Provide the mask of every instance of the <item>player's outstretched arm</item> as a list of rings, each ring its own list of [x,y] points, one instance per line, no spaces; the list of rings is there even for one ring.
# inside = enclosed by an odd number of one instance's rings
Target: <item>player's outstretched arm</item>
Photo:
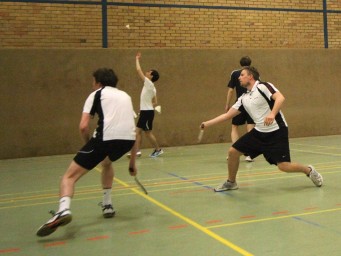
[[[145,76],[141,68],[140,63],[141,53],[137,53],[136,58],[136,69],[138,74],[143,81],[145,80]]]

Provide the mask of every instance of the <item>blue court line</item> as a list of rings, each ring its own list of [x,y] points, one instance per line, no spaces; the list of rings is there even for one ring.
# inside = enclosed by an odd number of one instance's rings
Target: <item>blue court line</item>
[[[316,227],[330,231],[333,233],[340,235],[341,235],[341,232],[340,232],[336,230],[330,229],[315,222],[309,221],[304,219],[300,217],[293,217],[293,219],[295,219],[299,221],[303,222],[307,224],[312,225]]]
[[[180,179],[183,180],[189,181],[189,179],[185,177],[183,177],[173,173],[166,173],[169,175]],[[192,182],[192,184],[194,184],[198,186],[199,186],[209,189],[213,189],[212,187],[208,186],[205,185],[199,182],[194,182],[196,181]]]
[[[204,185],[204,184],[199,182],[193,181],[192,184],[202,187],[203,187],[207,189],[213,190],[214,188],[210,186]],[[168,175],[181,179],[181,180],[190,181],[188,178],[180,176],[174,173],[167,173]],[[226,191],[222,192],[213,192],[215,193],[227,195],[233,197],[233,194],[228,192],[229,191]]]

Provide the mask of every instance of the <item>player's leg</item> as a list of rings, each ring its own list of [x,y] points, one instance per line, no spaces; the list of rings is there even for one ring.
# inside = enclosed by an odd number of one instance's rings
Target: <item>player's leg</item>
[[[265,151],[264,156],[270,164],[276,164],[279,169],[284,172],[300,172],[306,174],[313,182],[318,187],[322,186],[323,180],[322,176],[316,171],[314,167],[310,165],[308,166],[298,163],[291,162],[290,153],[288,134],[288,127],[281,127],[280,129],[274,132],[268,134],[269,137],[264,140],[272,141],[271,146],[267,146],[266,153]]]
[[[213,190],[216,192],[222,192],[222,191],[238,189],[238,184],[237,186],[236,178],[239,166],[240,158],[240,156],[244,154],[233,147],[229,147],[231,148],[228,151],[228,178],[225,182],[218,186]]]
[[[111,194],[112,190],[112,185],[114,177],[114,170],[112,165],[112,161],[107,157],[101,162],[102,167],[101,180],[103,191],[102,209],[103,215],[106,218],[110,218],[114,216],[115,214],[113,207]]]
[[[39,228],[36,234],[39,236],[45,236],[49,235],[55,231],[60,226],[66,225],[72,221],[72,215],[70,210],[71,198],[73,197],[75,184],[80,177],[87,173],[86,169],[82,167],[74,161],[72,161],[69,167],[63,176],[60,185],[60,192],[59,209],[56,213],[52,211],[53,217],[50,219],[43,225]]]

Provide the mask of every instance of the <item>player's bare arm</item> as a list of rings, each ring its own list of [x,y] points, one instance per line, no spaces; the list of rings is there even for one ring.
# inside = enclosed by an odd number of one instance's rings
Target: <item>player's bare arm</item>
[[[140,63],[141,53],[137,53],[136,58],[136,69],[139,76],[143,81],[145,80],[145,76],[141,68]]]
[[[230,108],[228,112],[218,116],[210,120],[206,121],[201,124],[201,128],[203,129],[210,126],[220,123],[227,120],[231,119],[239,114],[241,112],[234,108]]]
[[[79,123],[79,128],[81,136],[85,143],[87,143],[90,139],[90,133],[89,124],[91,117],[92,116],[88,113],[83,113],[81,117],[80,124]]]
[[[228,88],[226,102],[225,109],[226,113],[230,108],[230,104],[234,91],[232,88]]]

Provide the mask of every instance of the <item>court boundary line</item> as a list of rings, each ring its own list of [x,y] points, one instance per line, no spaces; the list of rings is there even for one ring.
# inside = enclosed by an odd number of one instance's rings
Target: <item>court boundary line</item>
[[[229,223],[219,225],[209,226],[205,228],[212,229],[226,227],[255,223],[262,222],[277,220],[281,219],[290,218],[301,216],[304,216],[316,214],[331,212],[341,211],[341,207],[337,208],[335,208],[317,211],[312,211],[310,212],[293,214],[282,216],[265,218],[254,220],[245,221]]]
[[[125,187],[126,187],[155,205],[166,211],[172,215],[184,221],[190,225],[195,228],[219,242],[223,244],[242,255],[247,256],[254,256],[251,253],[236,245],[220,236],[207,228],[203,226],[191,219],[183,215],[162,203],[155,199],[145,194],[137,189],[130,186],[125,182],[115,177],[114,180],[115,181]],[[95,169],[100,172],[100,168],[99,170],[97,166]]]

